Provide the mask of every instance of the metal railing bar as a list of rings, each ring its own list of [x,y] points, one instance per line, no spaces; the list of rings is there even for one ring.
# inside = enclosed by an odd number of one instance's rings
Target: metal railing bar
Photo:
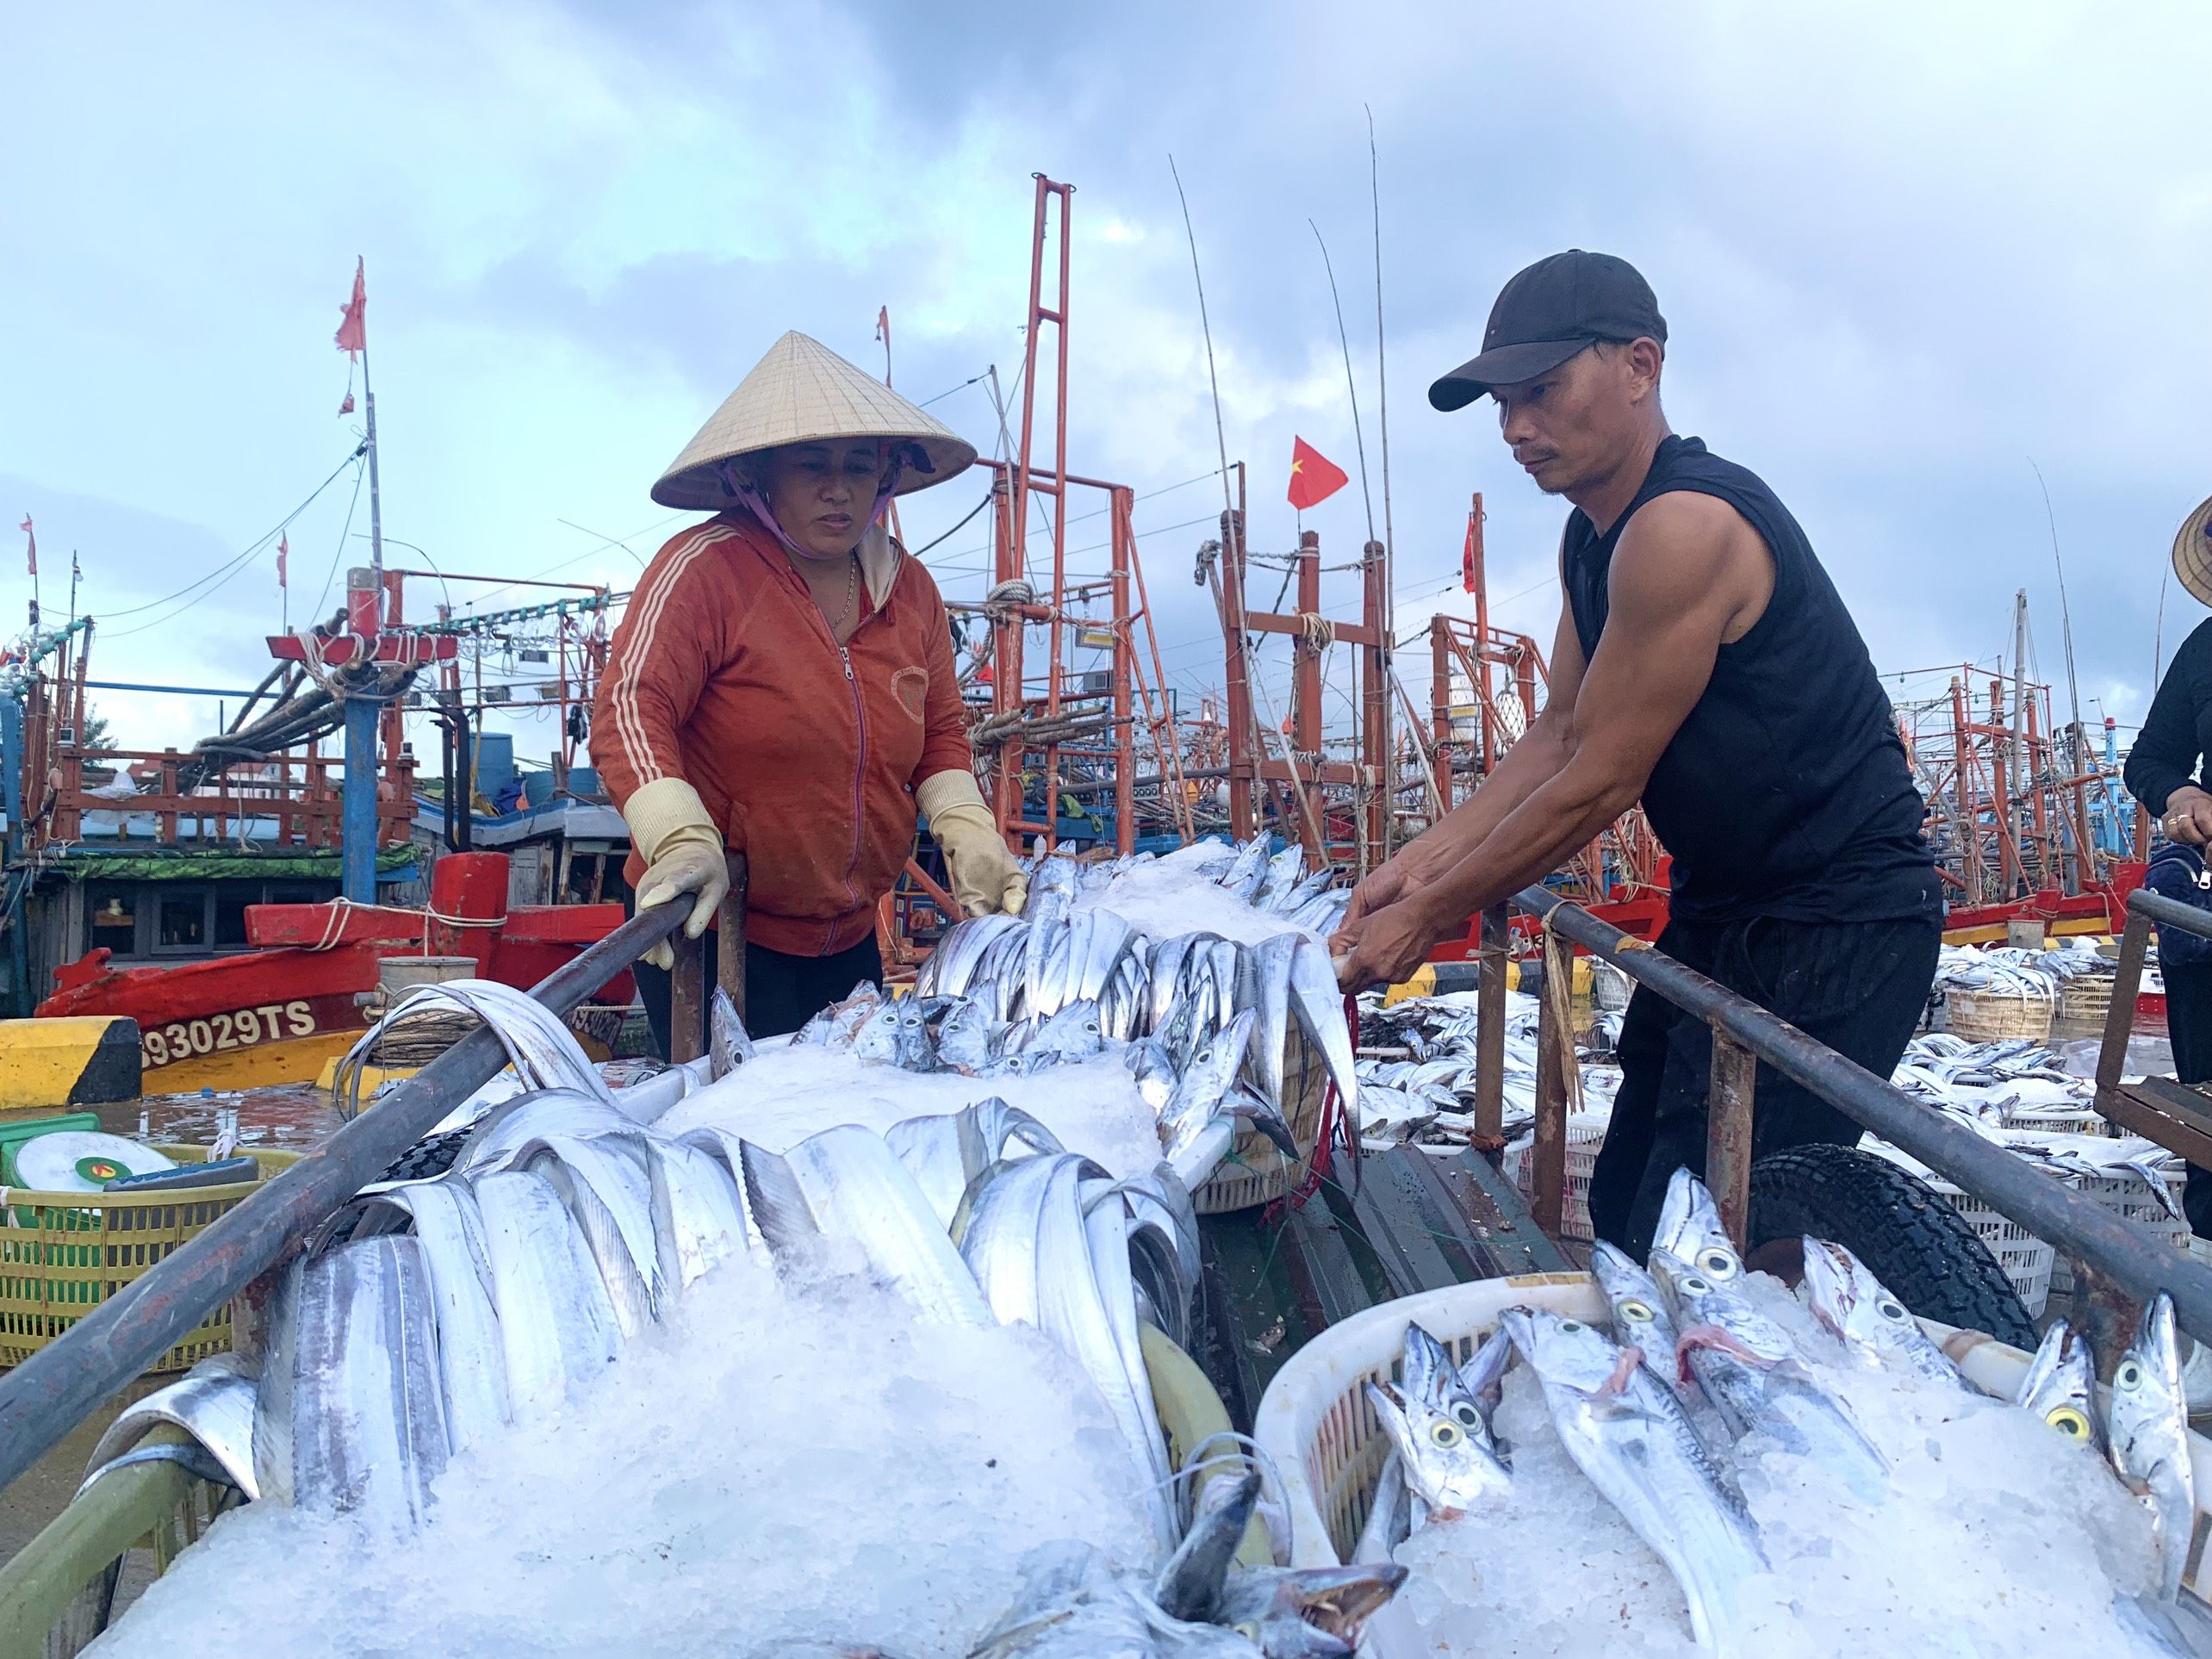
[[[495,1034],[480,1028],[343,1127],[328,1142],[279,1175],[0,1379],[0,1490],[11,1484],[89,1415],[284,1256],[285,1252],[506,1065],[506,1053]],[[562,1016],[676,930],[691,910],[688,897],[634,916],[532,988],[534,998]]]
[[[2192,1261],[2164,1240],[2128,1222],[2036,1170],[2028,1162],[1867,1071],[1767,1010],[1543,888],[1531,887],[1516,895],[1512,904],[1623,971],[1632,979],[1703,1021],[1880,1136],[2049,1243],[2103,1272],[2140,1297],[2170,1293],[2180,1323],[2200,1339],[2212,1339],[2212,1269]]]

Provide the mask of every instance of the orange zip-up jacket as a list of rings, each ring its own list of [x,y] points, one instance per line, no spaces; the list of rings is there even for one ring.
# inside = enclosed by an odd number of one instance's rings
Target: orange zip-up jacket
[[[864,558],[861,603],[876,602],[842,649],[781,545],[749,513],[739,508],[673,537],[657,554],[630,600],[595,699],[590,749],[604,784],[618,808],[644,783],[671,775],[689,782],[749,865],[748,941],[785,954],[822,956],[854,947],[873,931],[876,902],[892,888],[910,851],[917,823],[914,789],[937,772],[972,770],[946,611],[934,581],[920,563],[885,542],[889,557]],[[625,870],[633,888],[644,868],[634,850]]]

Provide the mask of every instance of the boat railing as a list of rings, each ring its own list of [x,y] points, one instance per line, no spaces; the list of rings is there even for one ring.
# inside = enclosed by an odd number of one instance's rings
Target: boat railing
[[[1556,1236],[1562,1219],[1571,1074],[1577,1063],[1568,995],[1575,947],[1621,970],[1641,990],[1693,1015],[1710,1028],[1712,1050],[1706,1177],[1738,1246],[1747,1243],[1758,1066],[1762,1062],[2068,1256],[2091,1278],[2103,1275],[2114,1290],[2108,1302],[2170,1293],[2180,1323],[2199,1339],[2212,1339],[2212,1269],[2175,1250],[2168,1240],[2121,1216],[1713,980],[1541,887],[1528,887],[1509,904],[1541,922],[1545,994],[1540,999],[1532,1208],[1539,1226]],[[1477,1131],[1495,1138],[1502,1131],[1507,905],[1501,904],[1482,916],[1478,985]],[[2139,891],[2129,898],[2132,963],[2124,944],[2111,1016],[2123,1034],[2116,1050],[2108,1038],[2103,1062],[2116,1090],[2149,923],[2154,918],[2212,938],[2212,916]],[[2197,1110],[2204,1146],[2196,1155],[2212,1165],[2212,1118]]]
[[[196,786],[183,774],[212,769],[206,758],[172,749],[156,751],[63,747],[58,749],[49,789],[34,781],[27,796],[30,850],[80,842],[90,812],[152,817],[158,844],[175,847],[182,838],[223,843],[254,821],[274,821],[270,841],[276,847],[335,849],[341,842],[343,759],[314,751],[239,758]],[[384,770],[377,807],[379,845],[401,845],[408,841],[413,820],[413,761],[404,755]],[[84,781],[87,767],[109,767],[117,776],[152,775],[136,792],[121,796],[98,792]]]
[[[480,1027],[345,1124],[327,1142],[289,1167],[0,1379],[0,1490],[4,1488],[210,1314],[287,1259],[304,1238],[505,1067],[508,1059],[497,1035]],[[744,873],[743,855],[731,854],[731,892],[718,916],[719,935],[687,941],[680,925],[692,909],[687,896],[637,914],[531,989],[534,998],[562,1016],[665,939],[674,946],[674,1059],[704,1053],[710,992],[706,957],[711,938],[716,941],[718,983],[743,1003]]]

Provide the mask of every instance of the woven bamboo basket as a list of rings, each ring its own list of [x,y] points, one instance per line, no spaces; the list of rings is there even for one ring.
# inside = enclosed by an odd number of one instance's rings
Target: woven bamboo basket
[[[2049,1039],[2056,1003],[2047,992],[2026,993],[2004,989],[1970,990],[1954,988],[1946,994],[1946,1008],[1950,1033],[1969,1042],[1987,1042],[2024,1037],[2041,1042]]]

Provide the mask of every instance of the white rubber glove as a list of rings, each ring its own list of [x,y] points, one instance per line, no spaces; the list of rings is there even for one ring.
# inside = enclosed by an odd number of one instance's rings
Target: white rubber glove
[[[950,769],[925,778],[916,792],[916,800],[947,859],[955,898],[967,916],[1001,912],[1018,915],[1026,901],[1029,880],[1008,848],[971,772]]]
[[[637,909],[642,912],[687,893],[697,895],[683,931],[688,939],[700,938],[712,922],[729,888],[724,839],[693,786],[681,779],[666,778],[650,781],[634,792],[622,810],[635,846],[648,864],[637,890]],[[643,960],[666,971],[674,968],[672,943],[664,940],[645,954]]]

